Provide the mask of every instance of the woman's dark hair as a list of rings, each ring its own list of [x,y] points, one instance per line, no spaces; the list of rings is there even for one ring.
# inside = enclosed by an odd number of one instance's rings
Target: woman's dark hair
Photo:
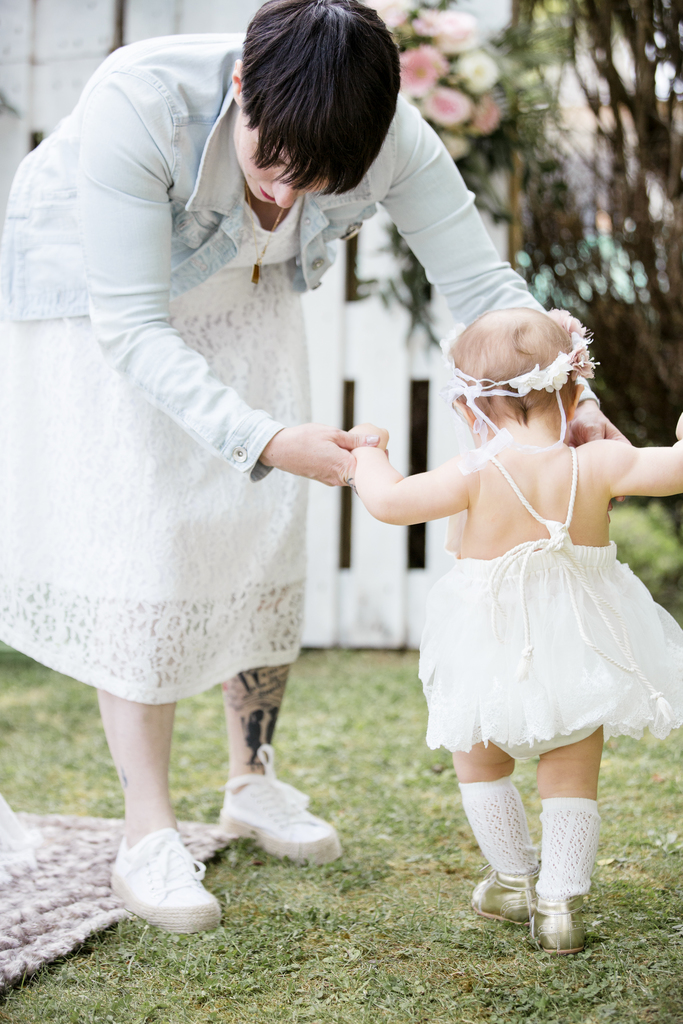
[[[374,10],[355,0],[269,0],[259,9],[248,27],[243,52],[243,109],[249,129],[258,129],[259,140],[254,159],[262,169],[281,163],[287,168],[282,180],[302,191],[317,190],[330,194],[346,192],[357,187],[378,154],[394,116],[400,81],[398,50],[386,26]]]

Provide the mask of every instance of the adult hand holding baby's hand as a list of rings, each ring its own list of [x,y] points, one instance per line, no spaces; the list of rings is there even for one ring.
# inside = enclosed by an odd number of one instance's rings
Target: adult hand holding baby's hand
[[[353,447],[364,447],[368,446],[375,447],[385,450],[387,447],[389,439],[389,433],[386,429],[378,427],[372,423],[366,422],[353,427],[349,433],[358,440],[358,444]]]
[[[266,445],[259,460],[263,465],[275,467],[287,472],[316,480],[329,486],[344,486],[355,471],[356,460],[351,452],[355,447],[376,446],[380,439],[379,429],[373,427],[369,437],[357,427],[352,433],[321,424],[309,423],[300,426],[281,429]]]
[[[604,439],[615,440],[630,444],[628,440],[600,410],[596,402],[592,400],[587,400],[580,403],[571,422],[568,427],[567,441],[571,446],[576,447],[591,441]]]

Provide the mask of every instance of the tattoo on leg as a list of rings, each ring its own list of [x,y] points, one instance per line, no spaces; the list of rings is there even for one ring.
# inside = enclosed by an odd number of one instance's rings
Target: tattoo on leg
[[[251,749],[252,753],[249,763],[251,766],[259,764],[257,753],[262,741],[261,739],[262,723],[264,716],[264,711],[260,707],[250,713],[247,721],[243,716],[241,719],[246,745]]]
[[[267,726],[266,737],[266,743],[271,744],[279,712],[279,707],[272,707],[270,710],[270,718]]]
[[[289,665],[271,668],[267,667],[245,671],[223,684],[223,689],[229,708],[238,713],[245,744],[252,753],[247,765],[251,769],[257,771],[263,769],[257,755],[259,747],[264,743],[271,743],[289,672]]]
[[[121,766],[120,771],[121,784],[124,789],[128,787],[128,780],[123,766]]]

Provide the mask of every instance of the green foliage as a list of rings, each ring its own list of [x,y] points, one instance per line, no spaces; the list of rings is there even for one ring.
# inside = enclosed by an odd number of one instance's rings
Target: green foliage
[[[232,846],[210,864],[206,882],[224,905],[223,925],[213,933],[174,937],[134,919],[98,935],[0,1000],[0,1020],[18,1024],[291,1024],[583,1024],[680,1024],[680,981],[683,964],[682,814],[683,810],[683,734],[665,741],[610,740],[605,752],[601,793],[601,846],[588,910],[589,938],[585,953],[559,959],[533,950],[526,929],[478,919],[468,907],[482,862],[461,808],[454,774],[445,751],[429,751],[424,744],[425,706],[416,675],[416,653],[327,651],[305,653],[293,670],[278,736],[279,774],[311,794],[314,809],[334,821],[345,847],[342,859],[322,868],[302,868],[268,857],[246,840]],[[119,814],[121,807],[117,781],[104,744],[94,690],[24,660],[0,661],[0,769],[3,793],[17,809],[87,814]],[[172,767],[172,793],[184,816],[216,820],[226,768],[222,700],[218,688],[179,704]],[[535,842],[540,837],[534,763],[519,765],[515,779],[525,801]]]
[[[647,586],[656,601],[663,605],[683,625],[683,543],[670,509],[662,503],[654,500],[645,505],[628,503],[615,507],[611,514],[610,538],[616,542],[620,561],[626,562]]]
[[[680,144],[680,124],[683,117],[683,9],[667,0],[645,0],[637,5],[614,0],[600,4],[581,0],[568,4],[536,4],[531,0],[523,8],[543,8],[569,29],[570,45],[557,68],[570,76],[581,96],[561,119],[549,116],[545,133],[530,141],[524,175],[524,250],[518,254],[518,267],[541,302],[566,306],[582,318],[595,334],[594,350],[602,365],[604,411],[630,439],[669,445],[683,400],[683,229],[683,148]]]
[[[524,159],[537,149],[549,119],[556,119],[557,99],[557,83],[548,72],[564,58],[568,43],[566,28],[556,20],[510,27],[489,43],[488,50],[495,58],[500,70],[500,79],[494,91],[496,101],[502,112],[500,126],[490,135],[468,136],[469,151],[455,161],[468,188],[475,194],[477,206],[491,215],[494,222],[511,221],[512,215],[506,188],[507,177],[513,170],[517,156]],[[393,225],[389,234],[389,249],[397,260],[400,268],[399,277],[380,283],[379,292],[386,303],[399,302],[410,314],[409,335],[421,328],[431,342],[438,342],[432,327],[431,301],[432,293],[424,269]],[[455,5],[445,2],[431,5],[443,10]]]

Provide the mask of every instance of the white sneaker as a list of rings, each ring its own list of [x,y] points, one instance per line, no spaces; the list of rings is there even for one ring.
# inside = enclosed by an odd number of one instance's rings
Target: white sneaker
[[[225,787],[226,795],[220,818],[220,825],[226,832],[255,839],[266,852],[282,858],[286,856],[298,863],[305,861],[316,864],[323,864],[341,857],[341,847],[338,836],[332,825],[306,811],[310,798],[293,787],[278,780],[274,768],[274,752],[272,746],[265,744],[259,748],[257,755],[265,767],[265,775],[242,775],[229,780]]]
[[[221,915],[217,899],[205,889],[201,882],[205,874],[205,865],[193,859],[176,829],[164,828],[146,836],[129,850],[125,837],[121,843],[111,877],[112,890],[123,900],[126,908],[150,923],[171,932],[187,933],[218,928]]]

